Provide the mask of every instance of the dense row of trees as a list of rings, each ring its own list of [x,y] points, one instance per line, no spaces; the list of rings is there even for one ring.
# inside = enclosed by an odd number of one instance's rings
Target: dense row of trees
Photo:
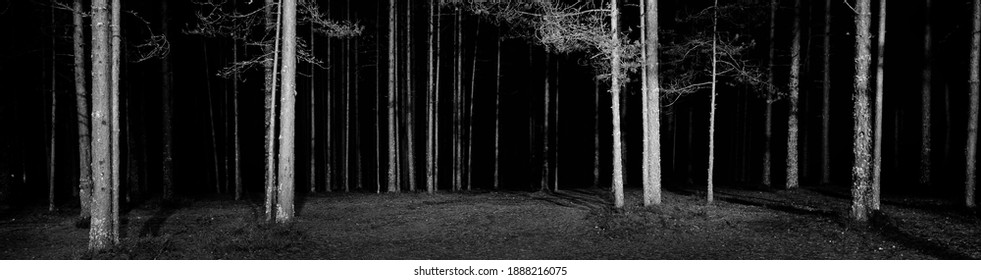
[[[52,27],[56,8],[72,12],[73,67],[77,117],[77,194],[81,220],[90,221],[90,249],[104,249],[118,242],[119,206],[146,194],[148,127],[138,128],[140,111],[129,100],[146,101],[145,97],[120,97],[120,81],[126,81],[125,66],[159,58],[160,116],[159,195],[165,201],[175,200],[174,143],[174,74],[171,38],[185,36],[222,43],[221,70],[206,70],[209,139],[201,150],[210,152],[215,192],[232,194],[235,200],[249,197],[243,159],[256,152],[243,148],[253,135],[244,127],[249,97],[243,93],[248,77],[262,75],[265,220],[284,224],[294,219],[294,199],[302,183],[309,192],[362,190],[380,192],[464,190],[485,186],[497,189],[502,186],[502,140],[513,127],[501,129],[507,90],[526,80],[506,79],[507,59],[523,62],[544,86],[527,97],[527,184],[546,192],[559,191],[560,141],[567,141],[561,120],[584,114],[594,122],[592,143],[593,185],[600,186],[607,170],[615,209],[624,207],[624,174],[638,154],[644,206],[659,205],[666,174],[678,174],[679,111],[672,107],[682,99],[691,108],[707,106],[706,201],[713,202],[715,186],[717,107],[719,92],[738,91],[757,97],[740,101],[741,121],[759,120],[763,129],[761,157],[749,157],[750,141],[724,143],[744,155],[739,164],[725,164],[745,177],[747,166],[758,166],[762,186],[774,185],[775,154],[786,159],[783,188],[799,188],[809,153],[801,118],[802,79],[820,79],[820,184],[832,183],[830,141],[833,60],[832,41],[832,1],[824,0],[823,36],[811,35],[815,1],[756,1],[697,3],[669,2],[676,16],[666,20],[658,0],[525,3],[415,1],[380,1],[377,5],[345,3],[320,7],[316,1],[217,1],[194,3],[193,24],[179,32],[172,30],[169,1],[159,1],[159,25],[139,18],[149,32],[142,41],[124,36],[120,0],[92,0],[87,10],[82,0],[74,0],[70,5],[52,1]],[[884,103],[892,102],[885,89],[886,27],[886,0],[880,0],[875,13],[870,0],[854,2],[854,38],[851,165],[852,218],[864,222],[880,207]],[[974,207],[981,31],[981,0],[974,0],[963,205]],[[922,71],[920,184],[931,185],[931,124],[932,66]],[[565,69],[589,69],[595,89],[592,112],[562,110],[569,87],[561,77]],[[54,82],[51,82],[48,208],[56,209],[55,167],[57,108]],[[491,164],[475,163],[475,142],[486,136],[493,150]],[[221,76],[226,91],[219,106],[212,101],[211,76]],[[926,15],[923,51],[928,65],[933,51],[930,15]],[[692,169],[692,138],[695,109],[688,109],[688,169]],[[625,123],[640,123],[639,147],[630,146]],[[786,102],[786,126],[775,126],[775,102]],[[477,166],[491,167],[491,183],[475,182]],[[639,114],[628,111],[628,97],[639,89]],[[775,145],[774,128],[786,128],[786,144]],[[821,50],[821,67],[806,67],[816,49]],[[608,88],[610,111],[601,106],[602,88]],[[483,118],[493,118],[491,129],[478,130]],[[791,20],[780,20],[780,10],[790,10]],[[750,124],[739,124],[733,131],[751,131]],[[760,118],[748,117],[752,108],[761,108]],[[515,51],[513,42],[524,43],[528,50]],[[373,28],[358,18],[375,19]],[[780,22],[791,22],[789,30],[782,29]],[[821,44],[813,44],[810,37],[821,37]],[[562,150],[562,156],[583,152]],[[763,30],[762,35],[738,30]],[[613,167],[603,171],[601,160]]]

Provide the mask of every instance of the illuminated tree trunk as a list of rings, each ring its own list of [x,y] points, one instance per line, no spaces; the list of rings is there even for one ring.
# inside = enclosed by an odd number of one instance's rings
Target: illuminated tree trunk
[[[94,0],[91,4],[92,20],[91,24],[92,36],[92,48],[91,52],[92,64],[92,137],[91,148],[93,152],[92,164],[94,186],[92,194],[91,223],[89,235],[89,250],[103,250],[113,246],[112,194],[111,137],[111,96],[110,87],[111,79],[110,44],[109,9],[107,5],[107,0]]]
[[[965,194],[965,205],[972,208],[976,206],[975,196],[976,184],[976,164],[978,129],[979,107],[979,92],[981,92],[981,86],[979,82],[979,61],[981,61],[981,0],[973,0],[973,7],[974,8],[973,19],[972,40],[970,58],[970,108],[968,124],[968,136],[966,148],[966,157],[967,164]]]
[[[90,120],[87,74],[87,63],[85,51],[84,26],[83,22],[85,12],[81,0],[74,0],[73,20],[74,28],[73,36],[74,44],[74,70],[76,98],[79,150],[79,180],[78,185],[80,205],[80,217],[87,220],[91,213],[91,194],[92,190],[91,153]]]
[[[619,17],[618,0],[611,0],[610,8],[611,12],[611,34],[615,47],[611,50],[611,84],[612,120],[612,137],[613,147],[612,154],[613,160],[612,187],[614,206],[616,208],[622,208],[624,205],[622,156],[621,154],[622,146],[621,140],[620,107],[620,95],[622,74],[621,71],[621,52],[619,28]]]
[[[396,79],[395,73],[396,69],[395,44],[396,40],[395,36],[396,20],[396,0],[390,0],[389,11],[388,56],[388,101],[387,105],[388,121],[388,192],[399,192],[400,187],[397,183],[397,156],[396,141],[397,135],[395,125],[396,121],[395,117]]]
[[[268,51],[273,53],[273,58],[267,76],[266,115],[266,157],[265,161],[266,165],[265,182],[265,219],[268,223],[274,221],[274,210],[278,206],[276,202],[278,193],[277,188],[276,141],[276,100],[277,74],[276,72],[279,67],[279,62],[281,21],[283,6],[276,4],[277,10],[273,26],[276,30],[273,48]],[[272,13],[271,6],[274,0],[267,0],[267,21]]]
[[[873,172],[871,182],[871,188],[872,196],[871,207],[874,212],[880,209],[881,177],[882,131],[883,121],[882,123],[884,82],[884,62],[885,46],[886,24],[886,0],[879,1],[878,36],[878,42],[875,103],[874,134],[873,138],[874,142],[873,151]]]
[[[932,70],[932,39],[931,0],[926,0],[926,4],[924,12],[925,20],[923,41],[924,39],[922,78],[922,90],[921,115],[922,119],[921,132],[920,165],[919,169],[920,173],[919,181],[921,185],[929,185],[931,180],[931,148],[932,150],[931,130],[932,118],[931,114]]]
[[[110,177],[111,181],[110,191],[111,195],[110,205],[110,222],[112,226],[110,236],[113,244],[119,244],[119,219],[120,161],[120,149],[119,140],[120,126],[119,93],[120,59],[121,30],[120,26],[121,16],[120,12],[121,6],[120,0],[112,0],[111,5],[111,22],[110,27],[111,35],[110,44],[111,48],[110,53],[110,86],[109,90],[110,96],[111,152],[111,173]]]
[[[854,135],[853,144],[854,164],[852,168],[852,199],[851,214],[852,218],[858,221],[868,221],[873,210],[871,206],[872,196],[870,183],[871,175],[870,156],[871,137],[869,95],[869,70],[871,58],[870,50],[871,44],[870,25],[871,19],[870,0],[857,0],[856,7],[856,19],[855,68],[854,93],[853,97]]]
[[[799,135],[798,120],[799,87],[800,63],[801,48],[800,43],[800,0],[796,0],[794,8],[793,38],[791,48],[791,60],[789,87],[789,95],[788,99],[789,103],[788,124],[787,161],[786,184],[786,188],[791,189],[799,187],[799,179],[798,174],[799,170],[798,163],[798,139]]]
[[[57,107],[57,98],[56,94],[57,90],[56,76],[57,72],[56,41],[56,36],[51,36],[51,43],[49,51],[50,67],[50,95],[51,100],[50,106],[49,141],[47,149],[48,196],[48,211],[55,211],[55,187],[56,155]],[[52,34],[57,34],[57,30],[55,26],[55,10],[53,5],[50,9],[50,26]]]
[[[821,155],[822,160],[821,167],[821,175],[820,184],[826,184],[830,183],[830,108],[831,70],[831,7],[831,0],[825,0],[825,14],[823,44],[823,71],[822,106]]]
[[[767,94],[764,116],[764,149],[763,153],[762,184],[765,186],[770,186],[772,177],[771,170],[772,146],[771,148],[772,136],[772,114],[773,108],[772,103],[777,90],[775,88]],[[776,14],[778,6],[777,0],[771,0],[770,5],[770,21],[768,57],[768,85],[775,87],[774,71],[775,65],[775,41],[776,19]]]
[[[714,174],[714,153],[715,147],[714,142],[715,138],[714,134],[715,130],[715,114],[716,110],[715,106],[716,102],[717,74],[717,30],[718,8],[718,0],[715,0],[713,11],[714,15],[713,20],[712,58],[712,70],[711,93],[709,128],[709,141],[708,162],[707,185],[707,202],[712,203],[714,199],[714,184],[713,180]]]
[[[549,175],[550,169],[550,139],[549,134],[551,90],[551,55],[546,52],[544,62],[544,86],[543,115],[543,126],[542,130],[543,134],[542,151],[543,155],[542,158],[541,191],[550,191]]]
[[[277,223],[284,223],[291,222],[294,216],[294,182],[295,160],[294,148],[295,128],[295,97],[296,93],[295,86],[296,60],[296,0],[282,0],[282,32],[283,50],[281,75],[282,75],[281,99],[282,107],[280,114],[280,120],[282,127],[280,134],[280,140],[278,168],[279,181],[277,190],[278,198],[276,219]]]
[[[502,39],[498,37],[497,42],[496,70],[495,97],[495,118],[494,159],[494,188],[495,190],[500,188],[500,105],[501,93],[500,89],[501,83],[501,49]]]
[[[309,187],[311,193],[316,193],[317,173],[317,161],[316,128],[316,116],[318,115],[316,112],[316,70],[315,66],[312,62],[309,66],[310,84],[309,94],[310,102],[310,136],[309,157],[310,161],[309,176]],[[316,39],[314,36],[314,28],[310,28],[310,51],[312,56],[316,57],[316,52],[315,45]],[[237,191],[235,196],[238,197]],[[237,137],[236,139],[236,147],[237,145]]]
[[[642,38],[644,47],[643,56],[644,65],[643,74],[642,97],[643,101],[642,110],[642,120],[644,129],[643,158],[643,172],[644,206],[661,204],[661,166],[660,161],[661,157],[660,132],[660,105],[659,100],[660,86],[658,78],[658,18],[657,11],[658,6],[656,0],[645,0],[642,4],[644,17],[642,21]]]

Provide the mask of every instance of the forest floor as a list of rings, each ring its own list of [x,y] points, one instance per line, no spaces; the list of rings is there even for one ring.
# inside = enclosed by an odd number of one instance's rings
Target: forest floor
[[[724,188],[716,192],[716,203],[707,206],[700,191],[680,189],[665,192],[663,206],[645,208],[640,205],[641,190],[627,189],[627,206],[622,210],[611,210],[607,191],[596,189],[567,190],[555,193],[501,192],[371,194],[337,193],[306,196],[297,203],[297,221],[289,226],[261,224],[262,205],[259,201],[232,201],[224,199],[185,201],[164,210],[151,203],[122,213],[121,247],[96,254],[86,250],[88,230],[76,227],[75,209],[56,212],[22,210],[0,214],[0,259],[981,259],[981,216],[939,200],[884,197],[883,212],[871,225],[854,224],[847,219],[848,193],[823,189],[804,189],[788,191],[765,191]]]

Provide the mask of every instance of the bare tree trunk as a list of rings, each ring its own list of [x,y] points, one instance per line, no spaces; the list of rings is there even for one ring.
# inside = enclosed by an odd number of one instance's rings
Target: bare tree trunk
[[[119,244],[119,219],[120,161],[120,150],[119,139],[120,129],[119,90],[121,29],[120,25],[121,17],[121,5],[120,0],[112,0],[111,17],[111,22],[110,27],[111,31],[110,76],[110,86],[111,140],[111,200],[110,219],[112,227],[110,233],[111,242],[114,244]]]
[[[266,115],[267,119],[266,142],[266,175],[265,190],[266,194],[265,201],[265,219],[268,223],[274,221],[274,208],[278,208],[276,202],[278,193],[277,186],[276,141],[276,102],[277,96],[276,92],[277,82],[277,69],[279,68],[280,38],[282,12],[283,8],[282,5],[276,5],[277,9],[275,22],[273,25],[275,29],[275,42],[272,50],[270,50],[273,54],[273,60],[269,69],[270,72],[267,77],[267,84],[269,91],[266,98]],[[267,15],[272,14],[272,10],[270,8],[274,0],[267,0]]]
[[[772,103],[777,90],[773,88],[767,95],[764,116],[764,148],[763,155],[762,184],[765,186],[771,186],[771,166],[772,150],[771,146],[772,138],[772,114],[773,108]],[[775,87],[774,69],[775,67],[775,46],[776,14],[778,6],[777,0],[771,0],[770,5],[770,23],[768,63],[768,83],[770,87]]]
[[[282,79],[281,95],[282,109],[280,113],[280,120],[282,127],[280,134],[280,140],[278,168],[279,179],[278,184],[278,197],[276,221],[280,223],[291,222],[294,216],[294,181],[295,159],[294,151],[295,123],[295,101],[296,45],[296,0],[283,0],[282,5],[282,31],[283,50],[281,75]]]
[[[610,6],[611,14],[611,36],[615,46],[611,51],[611,87],[612,117],[612,139],[613,145],[612,156],[613,172],[612,176],[613,180],[612,188],[614,205],[615,208],[623,208],[624,204],[623,181],[622,151],[621,134],[620,111],[621,69],[621,52],[619,22],[619,17],[618,0],[611,0]]]
[[[658,4],[656,0],[645,0],[642,4],[644,18],[640,21],[642,22],[643,59],[644,63],[643,72],[644,77],[642,95],[643,102],[642,109],[642,115],[644,130],[643,166],[644,206],[661,204],[661,166],[660,161],[661,157],[660,128],[660,104],[659,100],[660,88],[658,77],[658,53],[657,49],[659,45],[658,36]]]
[[[57,71],[56,42],[55,40],[57,32],[55,25],[55,10],[53,5],[50,9],[50,26],[51,30],[50,61],[50,95],[51,101],[50,105],[49,144],[47,153],[48,167],[48,211],[55,211],[55,187],[56,155],[57,107],[57,81],[56,77]]]
[[[81,205],[80,216],[83,220],[89,219],[91,210],[91,194],[93,186],[91,168],[91,155],[90,120],[88,94],[88,85],[86,77],[87,71],[87,63],[85,51],[84,26],[83,17],[85,12],[82,4],[82,0],[75,0],[73,6],[74,10],[73,15],[74,33],[73,31],[74,49],[74,71],[78,125],[79,157],[79,180],[78,185],[80,205]]]
[[[555,87],[554,85],[555,97],[554,130],[555,137],[554,138],[554,155],[553,159],[554,165],[552,175],[553,179],[552,180],[553,185],[552,188],[553,191],[559,191],[559,166],[560,162],[559,153],[560,141],[559,143],[561,129],[560,128],[559,116],[560,100],[560,89],[559,85],[561,78],[560,69],[560,64],[561,60],[556,60],[555,65]]]
[[[600,81],[598,77],[594,77],[594,131],[594,137],[593,142],[594,146],[593,177],[593,187],[599,187],[600,175],[600,133],[599,129],[600,93]]]
[[[478,46],[477,42],[479,37],[480,25],[480,20],[478,17],[477,21],[475,35],[472,41],[474,41],[473,60],[471,71],[471,86],[467,112],[467,118],[468,126],[466,130],[466,138],[467,146],[466,157],[467,161],[466,172],[466,185],[468,191],[472,189],[472,164],[473,160],[472,156],[473,144],[473,131],[474,115],[473,113],[476,84],[476,72],[478,60]]]
[[[233,76],[233,100],[232,104],[233,110],[233,136],[234,170],[234,177],[235,187],[234,194],[235,200],[241,200],[244,191],[242,183],[241,170],[241,162],[240,143],[239,132],[240,128],[239,123],[239,93],[238,89],[239,77],[236,71]],[[233,41],[233,61],[238,61],[238,41]]]
[[[931,126],[932,122],[931,111],[932,76],[932,31],[931,12],[932,8],[931,0],[925,0],[926,5],[924,12],[925,19],[924,30],[924,45],[922,79],[922,92],[921,115],[922,119],[921,134],[920,165],[920,184],[926,186],[931,184],[931,158],[932,140]]]
[[[799,132],[798,123],[799,84],[801,47],[800,43],[800,0],[796,0],[794,8],[793,39],[791,47],[791,60],[789,90],[789,98],[788,129],[786,187],[787,189],[799,188],[798,143]]]
[[[551,55],[546,52],[544,56],[544,69],[545,67],[544,75],[543,126],[542,130],[543,134],[542,151],[543,154],[542,159],[541,191],[549,191],[550,154],[549,148],[550,144],[549,138],[550,107],[551,91],[550,77],[551,75]]]
[[[967,158],[966,159],[967,164],[965,194],[965,205],[972,208],[976,206],[975,196],[976,184],[976,164],[978,129],[979,103],[979,92],[981,92],[981,86],[979,86],[979,66],[981,59],[981,0],[973,0],[973,7],[974,8],[973,19],[972,40],[970,58],[970,108],[968,124],[966,151]]]
[[[413,63],[412,56],[413,52],[412,33],[412,5],[411,0],[405,0],[407,6],[406,11],[406,52],[405,56],[406,74],[406,103],[407,107],[405,112],[406,120],[406,134],[407,140],[406,144],[407,162],[408,183],[410,190],[416,191],[416,171],[415,134],[416,129],[415,120],[416,107],[415,104],[415,95]]]
[[[171,92],[173,81],[173,76],[170,57],[168,56],[163,58],[161,65],[161,71],[162,79],[161,83],[162,125],[162,152],[162,179],[161,183],[163,192],[163,200],[169,201],[174,198],[173,144],[173,127],[172,123],[173,113],[173,97]],[[169,11],[167,1],[161,1],[161,33],[165,36],[169,36]]]
[[[502,40],[500,37],[500,29],[498,29],[499,37],[497,40],[497,46],[496,50],[497,52],[496,61],[495,104],[495,124],[494,153],[494,181],[493,185],[495,190],[500,189],[500,106],[501,92],[500,88],[501,84],[501,48]]]
[[[869,70],[871,58],[870,50],[871,46],[870,24],[871,20],[870,0],[857,0],[856,7],[857,16],[855,22],[856,26],[855,77],[854,85],[855,91],[853,98],[854,102],[854,139],[853,150],[855,161],[852,170],[852,200],[851,214],[852,218],[858,221],[867,221],[872,213],[870,183],[871,176],[870,163],[871,157],[870,153],[871,137],[869,95],[868,89]]]
[[[880,209],[881,178],[882,130],[883,123],[882,118],[883,109],[884,75],[884,63],[886,24],[886,1],[879,1],[878,43],[876,79],[875,112],[873,142],[874,140],[873,153],[873,171],[871,181],[871,188],[872,196],[871,207],[874,212]]]
[[[453,190],[461,191],[462,185],[462,103],[463,93],[462,84],[463,74],[462,65],[463,53],[461,9],[456,6],[454,21],[455,26],[454,30],[455,34],[454,45],[455,50],[454,59],[455,66],[454,67],[454,99],[453,103],[454,109],[453,116],[453,171]]]
[[[114,244],[113,240],[112,199],[111,132],[111,102],[110,81],[111,77],[110,46],[110,21],[107,0],[93,0],[91,4],[92,20],[91,19],[92,41],[92,119],[93,123],[91,148],[93,152],[91,164],[93,172],[94,186],[92,194],[91,225],[89,235],[89,250],[96,250],[110,249]]]
[[[426,126],[427,130],[426,137],[425,157],[426,159],[425,170],[426,184],[427,192],[431,194],[435,192],[433,168],[433,151],[434,121],[433,107],[435,86],[434,67],[435,51],[433,38],[435,29],[434,19],[435,13],[436,0],[429,0],[429,14],[427,18],[428,25],[427,36],[428,43],[427,62],[427,67],[426,102]]]
[[[396,22],[396,0],[390,0],[389,11],[388,66],[388,75],[389,79],[388,84],[388,102],[387,106],[388,112],[388,192],[399,192],[400,187],[397,183],[397,179],[398,175],[396,170],[397,164],[396,139],[395,118],[396,78],[395,74],[396,68],[395,62],[396,62],[395,52],[396,42],[395,34]]]
[[[438,1],[435,7],[435,25],[434,29],[435,35],[434,66],[434,86],[433,90],[434,102],[433,107],[434,111],[433,124],[434,127],[433,132],[433,177],[434,193],[439,187],[439,133],[439,117],[440,107],[439,103],[440,99],[440,43],[441,31],[440,27],[441,19],[441,7]]]
[[[821,156],[822,160],[821,167],[821,174],[820,184],[829,184],[831,179],[830,172],[830,107],[831,71],[831,21],[832,11],[831,0],[825,0],[825,16],[823,46],[823,75],[822,98],[822,121]]]
[[[341,53],[343,56],[342,60],[344,72],[344,79],[343,112],[342,154],[343,161],[341,165],[343,174],[342,176],[344,191],[349,193],[351,180],[350,160],[351,118],[350,110],[351,104],[351,68],[351,40],[346,38],[343,42],[344,48]],[[346,19],[350,20],[350,16],[351,2],[346,2]]]
[[[713,180],[714,174],[714,153],[715,147],[714,142],[715,138],[714,134],[715,130],[715,116],[716,108],[715,108],[717,92],[717,30],[718,8],[718,0],[715,0],[713,8],[713,23],[712,60],[712,71],[711,94],[709,132],[708,170],[707,177],[707,202],[712,203],[714,199],[714,184]]]
[[[327,38],[326,63],[327,67],[326,72],[327,79],[326,86],[326,108],[327,113],[325,117],[325,167],[325,192],[331,192],[334,184],[334,173],[336,169],[334,159],[336,158],[334,151],[337,147],[333,145],[336,137],[332,133],[334,129],[333,122],[336,104],[333,102],[334,94],[332,94],[336,80],[333,74],[334,70],[331,63],[332,59],[332,39]],[[330,4],[328,4],[328,14],[330,14]]]
[[[360,79],[359,72],[360,67],[359,60],[359,48],[358,39],[354,39],[353,43],[353,63],[354,67],[353,72],[354,77],[352,82],[353,84],[353,106],[354,140],[355,157],[354,159],[355,177],[355,189],[362,190],[362,160],[361,137],[361,131],[359,93],[359,83]],[[354,18],[358,18],[356,14]]]
[[[309,66],[310,76],[310,124],[310,137],[309,156],[310,160],[309,177],[309,182],[310,193],[316,193],[317,173],[316,161],[317,157],[316,132],[316,116],[318,115],[316,112],[316,70],[315,66],[312,62]],[[316,52],[315,45],[316,39],[314,35],[314,28],[310,27],[310,51],[312,56],[316,57]]]

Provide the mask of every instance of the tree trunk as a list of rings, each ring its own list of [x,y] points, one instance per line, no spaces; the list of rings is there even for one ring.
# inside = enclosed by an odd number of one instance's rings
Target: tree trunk
[[[658,53],[657,49],[659,45],[658,38],[658,5],[656,0],[646,0],[642,3],[644,19],[641,21],[643,25],[642,30],[643,43],[644,47],[643,56],[644,65],[643,70],[644,77],[642,95],[643,102],[642,109],[642,118],[644,129],[643,170],[644,206],[657,205],[661,204],[661,176],[660,113],[658,69]]]
[[[80,217],[84,220],[89,219],[91,212],[92,185],[91,158],[90,115],[88,101],[87,65],[85,50],[84,27],[84,11],[82,0],[75,0],[73,6],[74,10],[73,17],[74,30],[73,34],[74,46],[74,69],[78,130],[79,152],[79,180],[78,185],[80,205]]]
[[[47,154],[48,166],[48,211],[55,211],[56,157],[57,105],[57,82],[57,74],[56,39],[55,35],[58,32],[55,26],[55,9],[53,5],[50,9],[50,26],[52,34],[49,57],[50,61],[50,96],[51,100],[50,107],[49,142]]]
[[[821,175],[820,184],[829,184],[831,179],[830,158],[830,116],[831,72],[831,22],[832,10],[831,0],[825,0],[825,7],[824,35],[823,42],[823,75],[822,98],[822,107],[821,154]]]
[[[453,104],[454,108],[453,115],[453,160],[453,189],[458,191],[461,190],[462,184],[462,110],[463,87],[462,82],[463,77],[462,66],[463,53],[461,9],[456,7],[454,22],[455,26],[454,30],[455,34],[454,45],[455,50],[454,59],[455,66],[454,71],[454,82],[455,86],[454,91],[454,99]]]
[[[433,111],[433,142],[433,178],[434,192],[439,189],[439,135],[439,117],[440,107],[439,103],[440,99],[439,91],[440,87],[440,41],[441,31],[440,27],[441,19],[440,15],[441,11],[441,7],[438,0],[435,7],[435,25],[434,30],[435,34],[434,67],[434,83],[433,94],[434,98]]]
[[[800,42],[800,0],[796,0],[794,8],[793,38],[791,48],[791,61],[788,99],[789,103],[787,155],[786,161],[787,165],[786,180],[786,189],[799,188],[799,179],[798,174],[799,170],[798,163],[798,139],[799,135],[798,120],[799,86],[800,64],[801,47]]]
[[[777,0],[771,0],[770,5],[770,21],[768,59],[768,84],[771,88],[771,92],[767,93],[764,115],[764,143],[762,177],[762,184],[767,187],[771,185],[771,167],[772,149],[771,145],[772,139],[772,119],[773,103],[776,93],[774,73],[775,63],[775,46],[776,14],[778,6]]]
[[[599,129],[600,93],[600,81],[598,77],[594,77],[594,128],[593,132],[594,136],[593,142],[594,146],[593,161],[593,187],[600,187],[600,133]]]
[[[274,219],[274,211],[276,207],[277,185],[276,144],[276,104],[277,95],[276,91],[277,83],[277,70],[279,67],[280,39],[282,11],[283,9],[282,5],[276,5],[277,9],[275,22],[272,26],[276,29],[273,48],[269,52],[273,52],[273,60],[267,76],[267,87],[268,91],[266,97],[266,115],[267,119],[266,128],[266,161],[265,190],[266,194],[265,199],[265,220],[271,223]],[[274,0],[267,0],[267,15],[272,14],[271,6]]]
[[[882,118],[883,108],[884,76],[884,64],[886,25],[886,1],[879,1],[878,42],[875,103],[874,134],[873,139],[874,143],[873,150],[873,171],[871,181],[871,188],[872,196],[871,207],[873,211],[878,211],[880,207],[881,179],[882,129],[883,123]]]
[[[714,142],[715,138],[714,134],[715,130],[715,116],[716,108],[715,108],[717,92],[717,30],[718,8],[718,0],[715,0],[713,8],[713,30],[712,53],[712,70],[711,93],[709,128],[709,140],[707,186],[707,203],[712,203],[714,199],[714,184],[713,180],[714,174],[714,153],[715,147]]]
[[[871,45],[870,25],[871,19],[870,0],[857,0],[856,9],[857,15],[855,20],[856,28],[855,58],[854,103],[854,141],[853,145],[854,163],[852,170],[852,198],[851,217],[857,221],[867,221],[872,213],[870,183],[870,159],[871,137],[869,96],[869,70],[871,58],[870,49]]]
[[[406,53],[405,57],[406,71],[406,84],[407,98],[406,103],[407,107],[405,112],[406,120],[406,134],[407,140],[406,144],[407,162],[408,183],[411,191],[416,191],[416,179],[415,134],[416,129],[415,120],[416,107],[415,102],[414,72],[412,66],[413,62],[412,57],[413,52],[412,33],[412,5],[410,0],[406,0],[406,38],[405,43]]]
[[[932,72],[932,37],[931,0],[925,0],[926,4],[924,12],[925,19],[924,30],[924,45],[922,79],[922,91],[921,114],[922,120],[921,133],[920,164],[920,176],[919,181],[921,185],[926,186],[931,185],[931,151],[932,147],[931,132],[931,112]]]
[[[610,6],[611,14],[611,34],[614,47],[611,51],[611,84],[612,120],[612,137],[613,147],[612,154],[613,160],[612,187],[614,206],[616,208],[623,208],[624,204],[623,181],[623,171],[621,149],[622,149],[621,136],[620,112],[621,68],[621,49],[620,40],[618,0],[611,0]]]
[[[91,4],[92,20],[91,24],[92,36],[92,48],[91,52],[92,64],[92,109],[91,118],[93,122],[91,148],[93,152],[92,164],[94,186],[92,194],[91,223],[88,246],[90,250],[101,250],[113,247],[112,194],[111,137],[111,103],[110,82],[111,76],[109,30],[110,19],[106,0],[93,0]]]
[[[111,152],[111,181],[110,222],[112,226],[110,237],[113,244],[119,244],[119,214],[120,166],[120,153],[119,136],[120,132],[119,87],[120,72],[121,16],[121,5],[120,0],[112,0],[111,17],[111,23],[110,27],[111,31],[110,80],[110,86],[109,90],[110,94]]]
[[[333,101],[334,95],[334,85],[336,81],[334,74],[334,68],[331,63],[332,59],[332,47],[333,49],[332,39],[327,38],[326,63],[327,67],[326,72],[327,79],[326,84],[326,99],[325,134],[325,178],[325,192],[331,192],[334,184],[335,160],[334,151],[336,147],[333,142],[335,137],[333,133],[334,128],[333,123],[335,110],[335,106]],[[328,16],[330,13],[330,5],[328,2]]]
[[[973,0],[974,9],[973,18],[972,41],[970,57],[970,108],[968,124],[966,152],[967,157],[966,160],[967,164],[965,194],[965,205],[972,208],[976,206],[975,196],[976,184],[976,162],[978,129],[979,107],[979,92],[981,92],[981,86],[979,86],[979,66],[981,59],[981,0]]]
[[[434,62],[435,57],[434,52],[434,23],[436,0],[429,0],[429,14],[427,18],[428,27],[427,32],[428,47],[427,58],[427,71],[426,98],[426,129],[427,127],[425,154],[426,161],[425,168],[426,187],[428,193],[432,194],[435,190],[433,174],[433,149],[434,121],[433,108],[435,84],[434,83]]]
[[[494,181],[493,186],[496,191],[500,188],[500,106],[501,92],[500,88],[501,84],[501,49],[502,39],[500,37],[496,40],[497,44],[496,50],[497,52],[496,61],[495,104],[495,118],[494,158]],[[498,28],[498,34],[501,31]]]
[[[560,103],[560,91],[559,84],[561,79],[560,64],[561,60],[555,60],[555,81],[554,85],[555,99],[554,108],[555,106],[554,121],[554,150],[552,179],[552,191],[559,191],[559,166],[560,162],[559,153],[560,141],[559,143],[560,135],[560,121],[559,123]]]
[[[173,76],[170,57],[168,55],[162,59],[161,66],[161,71],[162,79],[161,83],[162,125],[162,152],[162,178],[161,185],[163,192],[163,200],[169,201],[174,198],[173,144],[173,127],[172,123],[173,113],[173,97],[171,92],[173,81]],[[161,1],[161,33],[165,36],[169,36],[169,11],[167,1]]]
[[[294,216],[294,182],[295,160],[294,149],[295,125],[295,100],[296,49],[296,0],[283,0],[282,5],[282,31],[283,50],[281,75],[282,79],[281,95],[282,109],[280,113],[280,120],[282,127],[280,134],[280,142],[278,168],[279,179],[278,184],[278,197],[276,221],[280,223],[291,222]]]
[[[388,192],[399,192],[400,187],[397,183],[397,179],[398,175],[396,170],[397,164],[396,140],[397,136],[395,125],[396,120],[395,117],[396,79],[395,73],[396,69],[395,44],[396,40],[395,36],[396,20],[396,0],[390,0],[389,11],[388,66],[388,102],[387,106],[388,112]]]
[[[549,149],[550,145],[549,133],[550,111],[551,87],[550,81],[551,75],[551,56],[547,51],[544,56],[544,84],[543,117],[543,126],[542,131],[543,135],[542,148],[542,160],[541,186],[541,191],[550,191],[549,177],[550,167],[550,153]]]
[[[344,71],[344,93],[342,102],[344,107],[343,114],[342,152],[343,161],[341,165],[343,174],[342,176],[344,191],[349,193],[351,180],[350,159],[350,148],[351,116],[350,112],[351,102],[351,40],[346,38],[343,42],[344,48],[341,53],[343,55],[341,64],[342,63]],[[346,19],[350,20],[350,6],[351,2],[346,2]]]
[[[467,147],[466,156],[467,162],[466,169],[466,185],[469,192],[472,188],[472,165],[473,159],[472,155],[473,145],[473,131],[474,115],[473,113],[476,84],[476,72],[478,60],[478,46],[477,42],[479,37],[480,25],[480,20],[478,17],[475,29],[476,29],[474,38],[471,40],[475,42],[472,55],[473,57],[471,71],[471,87],[468,99],[468,104],[469,108],[466,109],[466,113],[468,126],[466,129],[466,137]]]
[[[242,183],[241,168],[240,140],[239,135],[240,128],[239,123],[239,93],[238,89],[239,77],[238,72],[235,72],[233,76],[233,100],[232,104],[233,110],[233,136],[234,170],[234,177],[235,187],[234,194],[235,200],[241,200],[244,191]],[[238,41],[233,41],[233,61],[238,61]]]
[[[309,177],[309,182],[310,193],[316,193],[317,173],[316,161],[317,157],[316,132],[316,115],[317,117],[316,108],[316,69],[314,64],[310,63],[309,67],[310,75],[310,87],[309,91],[310,105],[310,137],[309,156],[310,160]],[[310,27],[310,51],[312,56],[316,58],[316,52],[315,45],[316,37],[314,37],[314,28]]]

